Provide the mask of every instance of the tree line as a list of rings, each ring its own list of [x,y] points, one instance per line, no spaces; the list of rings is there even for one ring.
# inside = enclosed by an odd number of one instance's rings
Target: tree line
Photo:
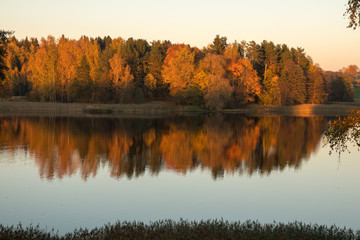
[[[114,103],[138,103],[155,100],[173,101],[179,104],[199,105],[210,109],[233,108],[252,102],[268,105],[287,105],[307,103],[323,103],[329,101],[352,101],[354,95],[353,82],[357,79],[359,70],[354,64],[337,72],[328,72],[321,69],[305,52],[303,48],[289,48],[287,45],[264,41],[259,44],[254,41],[227,43],[227,38],[217,35],[211,44],[201,49],[184,44],[173,44],[169,41],[154,41],[150,43],[143,39],[127,39],[106,37],[91,38],[84,36],[77,40],[67,38],[63,36],[57,39],[51,36],[39,40],[35,38],[18,40],[14,37],[2,38],[0,49],[2,51],[0,93],[1,97],[26,96],[33,101]]]

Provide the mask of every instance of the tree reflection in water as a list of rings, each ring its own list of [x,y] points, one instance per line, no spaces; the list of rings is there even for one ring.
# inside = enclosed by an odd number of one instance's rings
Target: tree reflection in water
[[[200,168],[210,170],[214,179],[221,177],[225,174],[244,173],[251,175],[255,172],[262,174],[268,174],[274,170],[281,170],[287,167],[298,168],[307,157],[317,149],[327,122],[326,118],[320,117],[301,118],[297,117],[271,117],[251,118],[238,115],[214,115],[212,116],[188,117],[182,116],[152,119],[140,119],[61,118],[38,117],[34,118],[16,117],[4,117],[0,119],[0,147],[12,150],[22,148],[34,155],[42,178],[50,179],[70,176],[79,171],[84,180],[96,174],[100,164],[109,166],[111,176],[118,178],[125,176],[129,178],[140,176],[147,171],[155,175],[165,169],[184,174],[194,169]]]

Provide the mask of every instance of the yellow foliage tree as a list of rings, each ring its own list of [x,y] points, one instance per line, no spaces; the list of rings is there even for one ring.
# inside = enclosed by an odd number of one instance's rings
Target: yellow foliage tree
[[[228,101],[230,100],[232,92],[232,88],[228,78],[226,78],[226,61],[222,55],[214,54],[208,54],[205,58],[201,60],[198,74],[196,76],[196,81],[197,83],[205,93],[204,98],[206,108],[215,109],[219,110],[223,108]]]
[[[81,61],[79,58],[81,55],[81,51],[77,44],[75,40],[70,40],[63,37],[59,39],[57,48],[58,56],[58,61],[57,68],[60,85],[61,90],[60,91],[60,95],[61,101],[69,101],[68,95],[69,88],[73,79],[75,78],[76,74],[76,69],[77,63]]]
[[[279,105],[280,103],[280,92],[279,79],[278,75],[274,74],[272,70],[270,69],[269,69],[265,72],[264,77],[263,84],[264,86],[263,91],[260,97],[261,103],[265,105]]]
[[[186,89],[192,85],[194,77],[195,69],[195,52],[187,45],[180,44],[172,47],[168,49],[166,57],[164,61],[164,66],[162,72],[163,79],[165,83],[169,84],[170,95],[180,97],[184,97]]]
[[[121,57],[119,53],[117,53],[109,60],[110,68],[110,77],[114,86],[117,98],[122,102],[126,101],[130,101],[133,92],[134,86],[133,81],[134,77],[131,73],[130,68],[127,64],[126,66],[125,60]]]
[[[42,37],[40,46],[36,53],[34,54],[30,60],[30,68],[32,72],[31,80],[32,84],[33,90],[31,94],[32,98],[39,100],[52,101],[56,101],[56,91],[58,83],[57,60],[58,56],[57,55],[56,45],[54,37],[50,36],[46,40]]]

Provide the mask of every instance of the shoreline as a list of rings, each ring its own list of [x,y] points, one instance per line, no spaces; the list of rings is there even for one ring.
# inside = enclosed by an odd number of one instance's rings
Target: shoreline
[[[255,104],[245,105],[244,107],[235,109],[224,109],[220,111],[212,111],[196,106],[178,106],[169,102],[152,102],[140,104],[104,104],[82,103],[65,103],[43,102],[17,101],[0,101],[0,115],[22,115],[29,116],[29,115],[40,116],[127,116],[163,117],[176,114],[179,115],[193,115],[209,113],[238,114],[242,114],[250,116],[270,116],[274,115],[289,116],[338,116],[350,114],[351,110],[360,109],[360,102],[337,102],[325,104],[305,104],[289,106],[268,106]]]
[[[335,103],[321,104],[306,104],[287,106],[268,106],[255,104],[253,105],[248,105],[243,108],[235,109],[226,109],[221,112],[226,113],[240,113],[245,114],[249,116],[269,116],[273,115],[282,116],[297,116],[301,117],[322,116],[327,116],[331,117],[340,116],[344,116],[350,114],[354,110],[360,109],[360,103],[356,102],[333,102]]]

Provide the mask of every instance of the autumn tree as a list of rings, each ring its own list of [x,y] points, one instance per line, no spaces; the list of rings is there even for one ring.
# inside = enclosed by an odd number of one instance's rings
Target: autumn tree
[[[56,39],[52,37],[48,37],[47,52],[46,57],[44,60],[44,64],[43,69],[44,71],[46,84],[45,85],[46,99],[50,101],[56,101],[58,93],[59,87],[57,65],[58,57],[57,52],[57,48],[55,40]]]
[[[117,53],[109,60],[110,68],[110,77],[112,81],[112,83],[116,93],[116,99],[121,102],[130,102],[133,94],[134,88],[134,84],[133,82],[134,78],[132,74],[131,73],[130,67],[126,64],[125,60],[121,57],[119,53]]]
[[[209,53],[200,61],[199,66],[199,70],[200,74],[207,76],[213,76],[217,75],[222,77],[225,76],[226,72],[226,67],[227,63],[225,58],[223,56],[215,54]],[[206,89],[208,83],[208,79],[204,78],[206,79],[201,80],[197,80],[198,85],[203,89]]]
[[[95,93],[96,87],[100,85],[102,83],[99,83],[100,77],[99,79],[99,74],[101,70],[99,64],[100,56],[101,52],[100,51],[100,47],[97,41],[91,38],[89,39],[88,37],[84,36],[83,35],[78,42],[82,51],[82,55],[84,55],[90,68],[90,78],[87,80],[92,81],[87,85],[92,88],[91,89],[91,101],[95,102]],[[82,57],[81,54],[79,59],[83,58]]]
[[[7,46],[8,38],[14,32],[8,31],[0,30],[0,96],[4,96],[7,97],[10,95],[12,95],[11,90],[11,82],[7,81],[6,80],[5,76],[5,72],[8,68],[4,59],[6,55],[7,50]]]
[[[225,104],[231,99],[232,89],[228,79],[224,77],[222,77],[218,75],[213,75],[215,76],[209,76],[209,81],[207,91],[204,97],[205,102],[205,106],[210,109],[220,110],[220,109],[224,108]]]
[[[187,94],[191,91],[194,86],[193,84],[195,69],[195,52],[187,45],[182,44],[178,44],[173,46],[168,49],[166,57],[164,61],[164,66],[162,72],[162,76],[165,83],[169,84],[170,95],[175,97],[182,102],[186,102]]]
[[[100,53],[100,48],[98,44],[94,39],[86,37],[87,36],[82,36],[78,41],[78,43],[80,47],[82,52],[79,58],[80,59],[84,56],[85,56],[87,61],[90,68],[90,76],[93,81],[95,81],[96,76],[96,72],[98,65],[98,61]]]
[[[259,96],[261,92],[261,86],[259,80],[260,80],[255,70],[252,66],[250,60],[242,58],[238,59],[240,60],[235,61],[231,61],[227,68],[230,72],[230,82],[233,89],[233,105],[238,106],[239,104],[243,104],[255,101]]]
[[[57,49],[58,53],[58,62],[57,67],[58,75],[60,86],[60,101],[65,102],[69,102],[69,93],[71,82],[75,79],[76,73],[76,67],[78,64],[81,50],[75,40],[70,40],[62,36],[58,41]]]
[[[32,72],[31,78],[32,90],[30,94],[31,99],[35,100],[48,101],[56,101],[57,92],[59,84],[58,81],[58,77],[57,66],[58,58],[56,45],[54,37],[50,36],[46,40],[43,38],[41,39],[41,43],[39,48],[30,60],[30,68]]]
[[[195,78],[198,85],[205,94],[204,96],[205,106],[210,109],[222,109],[225,105],[230,99],[232,94],[232,88],[230,85],[229,79],[226,76],[226,59],[221,55],[213,54],[209,53],[205,58],[200,61],[198,73],[197,73]]]

